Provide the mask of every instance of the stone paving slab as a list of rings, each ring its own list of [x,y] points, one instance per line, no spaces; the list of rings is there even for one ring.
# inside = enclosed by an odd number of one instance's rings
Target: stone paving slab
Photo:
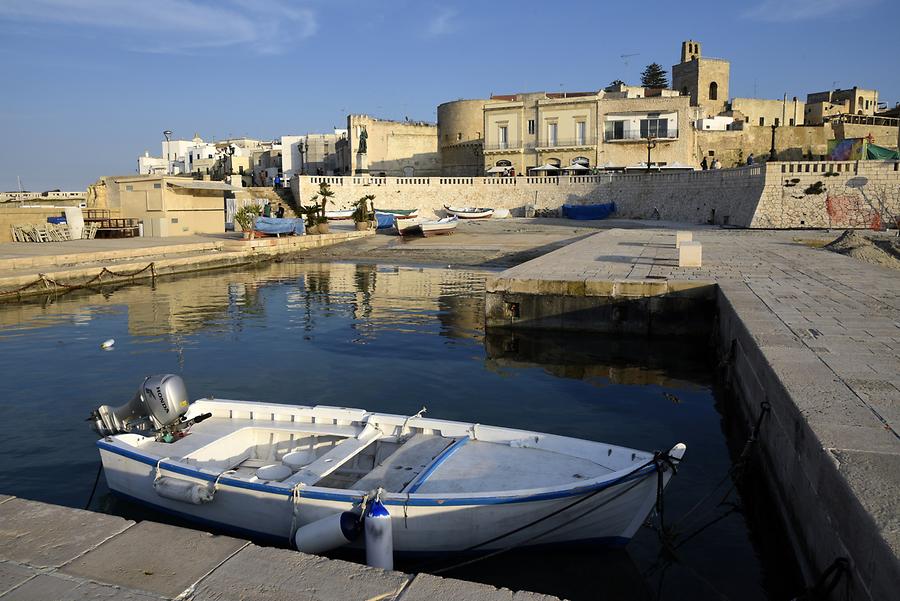
[[[62,568],[63,573],[121,586],[155,593],[171,597],[177,595],[224,561],[248,543],[242,540],[151,522],[142,522],[109,540]]]
[[[455,580],[422,573],[416,575],[414,579],[397,599],[397,601],[559,601],[557,597],[524,591],[514,592],[505,588],[499,589],[489,585]]]
[[[0,596],[0,600],[5,601],[92,601],[105,599],[119,601],[160,601],[165,598],[114,586],[105,585],[78,579],[61,576],[57,574],[40,574],[11,591]]]
[[[130,528],[135,523],[118,517],[19,499],[12,499],[0,505],[0,559],[24,563],[37,567],[59,567],[100,544],[107,539]]]
[[[0,562],[0,599],[5,592],[18,586],[38,574],[38,570],[31,567],[10,562]]]
[[[282,549],[266,548],[249,545],[200,582],[185,599],[192,601],[221,601],[227,599],[278,601],[310,601],[385,600],[394,598],[410,580],[408,576],[398,572],[390,572],[353,563],[325,558]]]

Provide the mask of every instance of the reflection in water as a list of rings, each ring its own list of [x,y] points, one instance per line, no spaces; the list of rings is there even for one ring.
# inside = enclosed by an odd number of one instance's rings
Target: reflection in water
[[[133,285],[0,306],[0,362],[8,368],[0,384],[0,407],[4,415],[0,440],[0,492],[75,506],[85,504],[98,462],[93,436],[83,420],[100,403],[120,404],[128,399],[143,376],[152,373],[180,372],[194,398],[208,395],[287,403],[352,406],[408,415],[427,405],[430,416],[537,430],[647,449],[669,448],[678,440],[688,443],[687,461],[667,490],[666,506],[671,515],[683,514],[708,492],[731,466],[703,349],[653,342],[542,333],[483,331],[484,273],[394,266],[286,262],[158,280],[155,286]],[[674,567],[663,576],[644,577],[658,560],[660,546],[653,531],[643,528],[626,551],[565,551],[514,553],[449,574],[576,599],[644,599],[664,581],[662,599],[710,597],[710,590],[688,570]],[[755,599],[784,592],[763,587],[762,569],[740,513],[719,522],[680,551],[680,556],[731,599]],[[101,489],[94,506],[132,518],[171,519],[114,499]],[[100,351],[98,344],[109,337],[118,340],[111,352]]]

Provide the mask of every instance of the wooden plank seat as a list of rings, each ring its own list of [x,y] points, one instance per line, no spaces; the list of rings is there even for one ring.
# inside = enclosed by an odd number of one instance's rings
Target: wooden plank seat
[[[366,475],[356,482],[350,488],[360,490],[370,490],[380,486],[389,492],[402,492],[408,485],[431,465],[433,461],[459,439],[436,435],[415,434],[395,451]]]
[[[290,477],[282,481],[283,484],[293,485],[300,484],[309,486],[315,484],[336,470],[357,455],[384,434],[374,426],[367,425],[358,437],[344,439],[316,460],[300,469]]]

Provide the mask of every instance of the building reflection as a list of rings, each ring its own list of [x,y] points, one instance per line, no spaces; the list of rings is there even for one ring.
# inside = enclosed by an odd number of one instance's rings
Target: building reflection
[[[672,339],[568,333],[538,330],[512,330],[491,327],[485,332],[484,341],[488,369],[499,370],[514,368],[540,368],[558,377],[595,381],[599,384],[655,385],[667,388],[693,389],[712,382],[712,372],[700,367],[707,364],[704,347],[700,345],[691,345],[680,339]]]

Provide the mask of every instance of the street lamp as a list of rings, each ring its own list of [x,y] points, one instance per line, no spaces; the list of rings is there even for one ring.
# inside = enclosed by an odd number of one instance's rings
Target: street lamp
[[[169,137],[174,133],[170,130],[165,130],[163,133],[164,137],[165,137],[167,142],[171,141]]]
[[[657,144],[652,136],[648,135],[647,142],[647,173],[651,173],[651,150],[656,148]]]
[[[771,146],[769,156],[770,161],[777,161],[777,155],[775,143],[776,129],[778,125],[773,123],[771,126],[772,131],[771,134]]]

